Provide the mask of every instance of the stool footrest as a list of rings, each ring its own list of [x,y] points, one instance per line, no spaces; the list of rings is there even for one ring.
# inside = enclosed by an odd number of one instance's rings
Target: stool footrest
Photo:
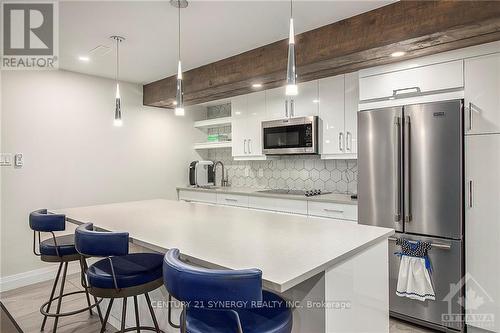
[[[161,333],[166,333],[162,330],[157,331],[156,328],[153,327],[143,326],[136,327],[138,326],[134,327],[128,328],[124,330],[123,331],[119,330],[113,333],[127,332],[138,331],[138,330],[141,331],[143,330],[156,332]]]
[[[85,290],[81,290],[73,292],[64,294],[62,296],[58,296],[46,302],[40,307],[40,311],[42,315],[49,317],[60,317],[69,316],[84,312],[89,310],[95,307],[101,303],[102,299],[95,303],[90,306],[73,311],[69,312],[62,313],[56,314],[58,313],[53,313],[47,312],[46,308],[48,307],[49,302],[53,302],[56,300],[72,295],[83,293],[85,293]]]

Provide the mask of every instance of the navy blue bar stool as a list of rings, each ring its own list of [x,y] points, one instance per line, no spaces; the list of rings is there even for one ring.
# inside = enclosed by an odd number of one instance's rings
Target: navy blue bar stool
[[[54,231],[65,231],[65,215],[48,213],[46,209],[41,209],[30,213],[29,222],[30,228],[34,231],[33,236],[33,253],[38,256],[45,262],[60,262],[59,267],[52,289],[49,300],[41,306],[40,311],[44,317],[41,327],[43,332],[48,317],[54,317],[53,332],[56,332],[59,318],[73,315],[87,311],[92,315],[92,308],[97,307],[98,312],[101,322],[102,318],[99,306],[99,302],[94,296],[94,303],[91,305],[88,289],[84,283],[84,278],[83,273],[86,262],[85,258],[78,253],[75,247],[74,234],[56,237]],[[67,273],[68,263],[74,261],[79,261],[81,269],[81,281],[85,290],[64,294],[64,291]],[[78,294],[85,293],[88,306],[84,308],[69,312],[61,313],[61,307],[63,298],[70,295]],[[63,270],[62,280],[58,297],[54,297],[58,282],[61,275],[61,270]],[[41,232],[52,234],[51,238],[41,241]],[[50,312],[51,304],[57,300],[57,305],[55,313]],[[35,247],[38,239],[38,253]]]
[[[198,333],[290,333],[292,328],[292,314],[284,299],[275,294],[268,291],[262,290],[262,273],[259,269],[236,270],[213,270],[192,266],[180,260],[180,254],[178,249],[170,249],[164,257],[163,268],[164,282],[169,293],[183,304],[183,308],[180,320],[181,332]]]
[[[76,250],[83,255],[95,257],[107,257],[87,267],[86,274],[90,293],[95,296],[110,299],[101,330],[101,333],[105,331],[106,324],[115,298],[122,298],[123,302],[121,324],[121,332],[148,330],[158,332],[162,332],[159,328],[157,320],[153,310],[148,292],[155,290],[162,285],[162,265],[163,255],[154,253],[137,253],[129,254],[129,234],[125,232],[104,232],[94,231],[93,224],[88,223],[80,225],[75,232]],[[142,294],[145,296],[148,307],[155,327],[140,326],[137,296]],[[125,329],[127,302],[127,297],[133,297],[135,309],[136,327]]]

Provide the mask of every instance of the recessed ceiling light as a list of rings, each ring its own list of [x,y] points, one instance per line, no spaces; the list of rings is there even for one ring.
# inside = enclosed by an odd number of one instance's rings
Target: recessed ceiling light
[[[83,62],[89,62],[90,60],[91,59],[87,56],[79,56],[78,59]]]
[[[318,103],[321,101],[318,99],[314,99],[312,102],[317,104]]]
[[[260,83],[254,83],[256,84],[252,84],[252,88],[261,88],[262,86],[262,84]]]
[[[402,51],[398,51],[394,52],[390,55],[393,57],[400,57],[406,54],[406,52]]]

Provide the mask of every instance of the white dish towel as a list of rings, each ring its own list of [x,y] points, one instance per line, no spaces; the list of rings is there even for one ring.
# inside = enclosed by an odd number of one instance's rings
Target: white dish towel
[[[413,299],[422,301],[429,300],[435,300],[435,295],[430,276],[429,271],[426,267],[426,260],[421,257],[417,257],[401,254],[401,259],[398,280],[396,294],[401,297],[407,297]]]

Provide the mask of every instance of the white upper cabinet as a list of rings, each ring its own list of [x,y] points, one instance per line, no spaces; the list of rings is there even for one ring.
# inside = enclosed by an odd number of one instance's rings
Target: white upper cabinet
[[[232,155],[235,159],[242,160],[246,160],[265,159],[265,155],[262,154],[262,144],[261,123],[264,119],[266,115],[266,102],[265,91],[244,95],[238,96],[231,99],[232,117]]]
[[[465,60],[465,108],[466,112],[465,121],[466,134],[500,133],[500,53],[468,59]]]
[[[265,121],[266,113],[266,99],[265,90],[260,92],[256,92],[248,95],[247,106],[247,112],[248,116],[246,121],[247,123],[247,130],[246,134],[247,142],[247,153],[249,156],[260,157],[265,157],[262,153],[262,133],[261,124],[264,119]]]
[[[358,73],[353,73],[345,74],[345,102],[344,100],[345,130],[346,134],[345,153],[350,154],[357,154],[357,116],[359,108],[359,86]]]
[[[311,81],[298,84],[298,95],[293,97],[293,106],[294,107],[290,106],[291,117],[314,116],[318,116],[318,80],[313,80],[315,81]]]
[[[500,172],[500,135],[474,135],[466,136],[465,143],[465,159],[466,187],[465,232],[466,271],[472,278],[466,280],[466,289],[477,290],[478,286],[482,291],[480,295],[484,299],[478,308],[476,304],[472,304],[468,301],[475,298],[466,298],[466,309],[468,325],[481,327],[484,322],[474,320],[475,316],[490,315],[496,319],[488,327],[488,331],[500,332],[500,283],[498,278],[500,274],[500,267],[498,255],[500,250]]]
[[[246,122],[247,112],[247,95],[242,95],[231,98],[232,129],[232,157],[239,157],[246,156],[246,136],[247,126]]]
[[[269,120],[277,119],[281,119],[286,117],[286,109],[287,99],[285,95],[285,87],[280,87],[272,89],[265,91],[266,97],[266,119]]]
[[[357,115],[359,99],[358,90],[358,77],[357,73],[351,73],[349,74],[336,76],[319,80],[319,105],[320,127],[321,127],[319,139],[320,143],[320,153],[322,158],[327,159],[357,159]]]
[[[322,155],[337,154],[342,154],[344,142],[342,138],[345,126],[344,121],[344,75],[338,75],[340,76],[331,77],[319,80],[319,91],[320,101],[319,106],[320,128],[320,134],[319,136],[320,144],[319,148]]]
[[[387,99],[404,95],[410,96],[427,94],[435,92],[440,92],[463,88],[464,84],[463,75],[463,60],[452,61],[425,66],[412,68],[403,70],[389,71],[385,73],[361,77],[359,81],[360,100],[364,101],[380,99]]]

